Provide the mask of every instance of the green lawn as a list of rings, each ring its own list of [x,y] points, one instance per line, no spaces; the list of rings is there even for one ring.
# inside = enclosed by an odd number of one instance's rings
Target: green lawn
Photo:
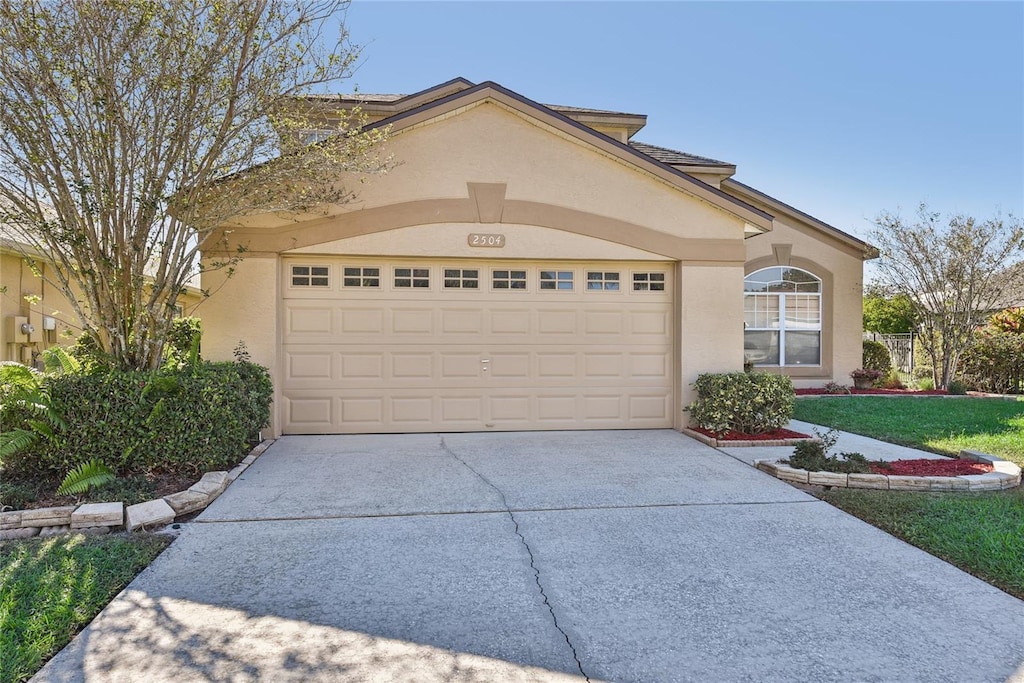
[[[137,535],[129,537],[123,535],[92,537],[70,535],[39,539],[0,542],[0,681],[12,683],[27,680],[51,657],[62,648],[122,589],[163,550],[170,541],[169,537]]]
[[[832,489],[819,494],[820,498],[986,581],[1019,598],[1024,599],[1024,491],[1017,488],[1001,492],[966,494]]]
[[[1024,490],[1018,488],[1006,491],[979,493],[931,493],[838,489],[826,490],[818,495],[822,499],[1024,600]],[[822,399],[797,399],[795,419],[954,456],[963,448],[1003,456],[1024,466],[1024,401],[1013,402],[996,399],[950,399],[860,396]]]
[[[975,450],[1004,457],[1024,467],[1024,400],[1016,402],[998,399],[964,398],[946,399],[934,398],[856,396],[831,398],[798,398],[794,415],[796,419],[897,443],[955,456],[962,449]]]

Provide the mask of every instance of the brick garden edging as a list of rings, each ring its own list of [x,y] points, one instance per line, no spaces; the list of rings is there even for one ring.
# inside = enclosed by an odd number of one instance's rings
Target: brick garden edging
[[[989,464],[994,468],[992,472],[979,475],[961,475],[952,477],[867,474],[851,474],[827,472],[816,472],[790,467],[771,460],[755,460],[755,467],[785,481],[796,483],[834,487],[888,490],[919,491],[992,491],[1017,487],[1021,482],[1021,468],[1014,463],[986,454],[962,449],[959,459]]]
[[[680,432],[707,445],[717,448],[740,447],[767,447],[794,446],[799,443],[807,441],[814,442],[821,442],[820,438],[815,437],[766,440],[721,440],[708,436],[689,428],[683,428]]]
[[[152,529],[171,523],[177,518],[205,509],[273,443],[275,439],[266,439],[259,444],[231,471],[208,472],[189,489],[135,505],[125,506],[123,502],[98,503],[5,512],[0,513],[0,541],[41,536],[50,536],[73,532],[94,535],[102,535],[123,527],[129,532]]]

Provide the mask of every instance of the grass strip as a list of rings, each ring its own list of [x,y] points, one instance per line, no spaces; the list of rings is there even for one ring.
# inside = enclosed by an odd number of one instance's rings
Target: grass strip
[[[1024,490],[1017,488],[999,492],[967,493],[935,493],[834,489],[816,494],[823,500],[946,561],[975,576],[1019,598],[1024,600]]]
[[[82,535],[65,535],[47,538],[0,542],[0,653],[0,682],[13,683],[27,680],[50,658],[68,643],[121,590],[170,543],[169,537],[140,535],[87,537]]]
[[[975,450],[1000,456],[1024,466],[1024,401],[975,398],[949,399],[900,397],[855,396],[835,398],[798,398],[795,407],[795,419],[934,452],[956,456],[961,449]]]

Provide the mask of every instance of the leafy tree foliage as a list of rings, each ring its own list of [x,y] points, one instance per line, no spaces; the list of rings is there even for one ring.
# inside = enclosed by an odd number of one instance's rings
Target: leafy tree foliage
[[[878,283],[887,289],[905,294],[913,304],[916,318],[920,326],[920,342],[932,363],[934,383],[938,387],[947,387],[954,375],[962,352],[970,343],[975,330],[998,305],[1010,283],[1003,274],[1024,257],[1024,225],[1012,217],[1005,219],[998,217],[982,220],[960,215],[949,217],[945,220],[922,204],[918,210],[916,220],[908,220],[897,214],[883,213],[875,219],[875,228],[868,239],[879,248]]]
[[[866,331],[882,334],[909,334],[915,329],[915,317],[914,304],[906,294],[888,294],[878,286],[870,286],[865,289],[863,304],[863,324]]]
[[[55,264],[48,269],[70,301],[95,346],[121,368],[156,368],[181,292],[200,267],[231,269],[242,254],[225,249],[224,257],[199,264],[199,250],[216,251],[211,234],[230,217],[250,213],[308,211],[348,201],[364,176],[388,167],[376,150],[387,131],[367,126],[358,111],[342,115],[324,140],[324,123],[303,108],[301,95],[350,75],[359,50],[350,44],[343,22],[336,40],[325,41],[324,32],[344,17],[345,0],[255,0],[246,3],[205,0],[0,0],[0,222],[14,239],[26,245],[26,255],[43,254]],[[319,142],[307,146],[301,131],[317,128]]]

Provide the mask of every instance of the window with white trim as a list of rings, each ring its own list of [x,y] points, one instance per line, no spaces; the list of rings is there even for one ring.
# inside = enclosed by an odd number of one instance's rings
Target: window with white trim
[[[527,283],[527,274],[525,270],[492,270],[492,289],[504,289],[525,290]]]
[[[291,267],[291,282],[292,286],[301,287],[329,287],[329,266],[295,265]]]
[[[346,266],[343,270],[343,285],[346,287],[355,287],[376,288],[380,287],[380,267],[352,267]]]
[[[542,290],[554,290],[569,291],[573,290],[573,271],[550,271],[542,270],[539,275],[540,279],[540,284],[539,288]]]
[[[661,272],[639,272],[633,274],[633,291],[665,291],[665,273]]]
[[[394,286],[397,288],[430,288],[430,272],[429,268],[394,268]]]
[[[620,274],[617,272],[600,272],[588,271],[586,287],[588,291],[620,291]]]
[[[466,269],[448,268],[444,270],[444,288],[479,289],[479,269]]]
[[[816,366],[821,364],[821,310],[822,280],[812,273],[798,268],[776,266],[759,270],[747,276],[744,282],[744,359],[758,366]]]

